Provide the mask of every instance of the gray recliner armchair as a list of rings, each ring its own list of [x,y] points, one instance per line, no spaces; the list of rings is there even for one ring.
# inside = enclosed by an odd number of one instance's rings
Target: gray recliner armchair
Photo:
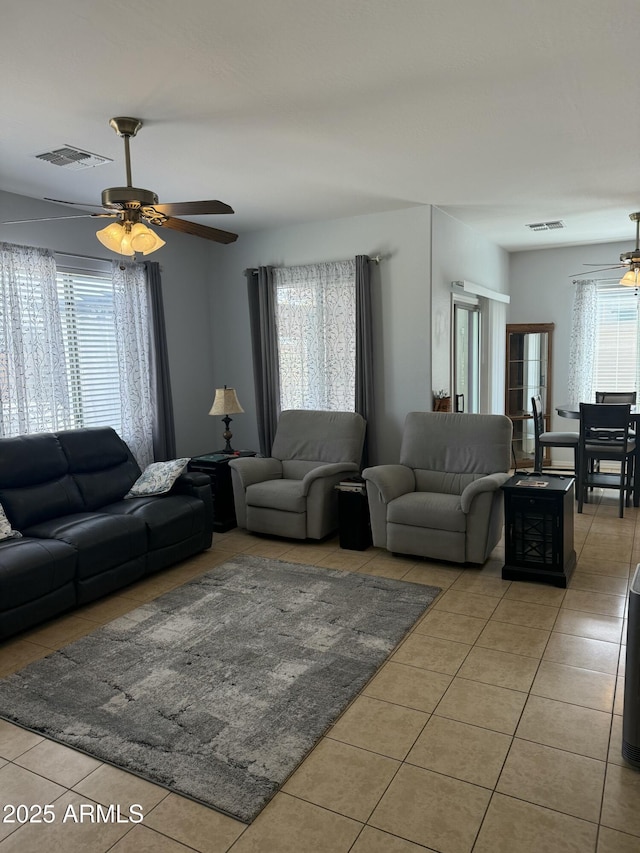
[[[230,460],[237,526],[255,532],[299,539],[321,539],[338,529],[337,493],[334,488],[342,479],[359,473],[366,426],[365,420],[358,413],[305,410],[286,410],[281,413],[272,448],[272,456],[268,458],[249,457]]]
[[[399,464],[373,466],[364,470],[371,518],[373,544],[393,552],[461,563],[484,563],[501,537],[503,522],[503,496],[500,487],[509,477],[512,424],[507,416],[453,413],[413,412],[406,416]]]

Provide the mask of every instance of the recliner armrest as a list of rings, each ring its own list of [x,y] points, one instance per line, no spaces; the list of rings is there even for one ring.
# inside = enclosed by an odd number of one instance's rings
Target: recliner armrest
[[[231,459],[229,465],[236,474],[243,488],[246,490],[250,485],[268,480],[278,479],[282,479],[282,464],[280,460],[274,458],[250,457]]]
[[[384,503],[388,503],[403,494],[415,491],[415,475],[413,469],[403,465],[395,464],[386,464],[367,468],[361,473],[364,479],[373,483],[377,488]]]
[[[474,499],[479,493],[497,491],[511,476],[507,473],[496,473],[484,476],[466,486],[461,495],[461,509],[466,515],[470,510]]]
[[[312,483],[316,480],[323,478],[347,475],[352,475],[360,471],[357,463],[341,462],[339,463],[333,463],[319,464],[319,466],[306,473],[302,480],[304,492],[306,495]]]

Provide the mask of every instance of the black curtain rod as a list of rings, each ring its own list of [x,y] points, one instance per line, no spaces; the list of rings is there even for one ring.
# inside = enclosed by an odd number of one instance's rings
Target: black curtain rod
[[[372,256],[366,256],[370,262],[378,264],[385,258],[381,255]],[[258,268],[248,268],[244,270],[245,275],[255,274],[258,270]],[[314,264],[297,264],[293,266],[310,266]]]
[[[56,255],[72,258],[79,258],[83,259],[99,261],[108,263],[114,259],[95,256],[81,254],[77,253],[65,252],[57,250],[53,250]]]

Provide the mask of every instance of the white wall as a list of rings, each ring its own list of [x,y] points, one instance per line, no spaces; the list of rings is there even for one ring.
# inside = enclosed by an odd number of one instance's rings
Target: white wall
[[[246,413],[235,416],[231,428],[235,448],[256,448],[258,439],[255,417],[254,390],[245,269],[264,265],[283,266],[348,259],[358,254],[383,255],[380,266],[372,265],[372,289],[374,340],[375,413],[370,431],[371,463],[398,461],[402,425],[407,411],[431,409],[430,276],[430,232],[431,208],[426,206],[325,222],[310,223],[241,235],[236,244],[215,248],[215,273],[211,320],[213,335],[214,375],[218,388],[225,384],[235,387]],[[223,428],[219,423],[214,430],[220,436]]]
[[[584,266],[587,262],[607,267],[618,263],[620,254],[630,249],[628,243],[593,244],[586,246],[555,248],[544,250],[517,252],[510,255],[511,302],[508,313],[508,323],[556,323],[553,334],[552,407],[552,431],[577,431],[577,423],[559,417],[553,407],[567,401],[569,349],[573,301],[575,290],[574,279],[620,279],[619,270],[596,273],[588,271],[599,267]]]
[[[509,266],[508,253],[439,209],[434,207],[432,217],[432,335],[433,341],[432,390],[446,389],[453,393],[451,386],[451,332],[452,328],[451,307],[451,281],[466,280],[504,294],[509,293]],[[489,411],[485,380],[483,398],[483,411]],[[485,363],[486,371],[490,370],[492,365]]]
[[[450,384],[435,377],[439,370],[449,375],[449,339],[435,341],[432,371],[432,276],[437,307],[450,298],[450,281],[463,278],[502,292],[507,292],[507,253],[437,209],[423,206],[390,212],[243,234],[234,245],[223,246],[171,231],[166,245],[155,257],[161,265],[175,415],[178,455],[196,455],[221,447],[223,424],[208,415],[216,388],[226,384],[235,388],[246,413],[234,416],[231,427],[234,448],[258,448],[245,269],[262,265],[285,266],[351,258],[357,254],[382,255],[382,263],[372,266],[375,410],[370,427],[370,463],[397,462],[404,419],[408,411],[432,409],[432,389]],[[0,227],[0,240],[46,247],[63,252],[112,258],[95,238],[98,219],[84,218]],[[76,209],[0,192],[0,220],[75,214]]]
[[[211,293],[210,271],[211,251],[208,241],[171,231],[163,250],[149,259],[160,261],[161,267],[178,456],[196,455],[211,449],[211,420],[207,414],[212,402],[214,385],[209,308]],[[85,255],[112,260],[115,256],[104,248],[96,238],[95,232],[104,225],[104,220],[85,217],[74,220],[68,219],[0,226],[0,241],[41,247],[64,253]],[[83,214],[82,210],[0,191],[0,221],[41,217],[56,217]]]

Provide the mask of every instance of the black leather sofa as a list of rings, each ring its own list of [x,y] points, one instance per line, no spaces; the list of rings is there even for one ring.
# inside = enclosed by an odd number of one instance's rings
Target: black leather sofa
[[[212,539],[213,509],[209,477],[202,473],[183,473],[167,494],[123,499],[142,472],[126,444],[113,429],[103,427],[0,438],[0,502],[12,527],[23,536],[0,541],[0,638],[8,637],[70,608],[91,601],[210,547]]]

